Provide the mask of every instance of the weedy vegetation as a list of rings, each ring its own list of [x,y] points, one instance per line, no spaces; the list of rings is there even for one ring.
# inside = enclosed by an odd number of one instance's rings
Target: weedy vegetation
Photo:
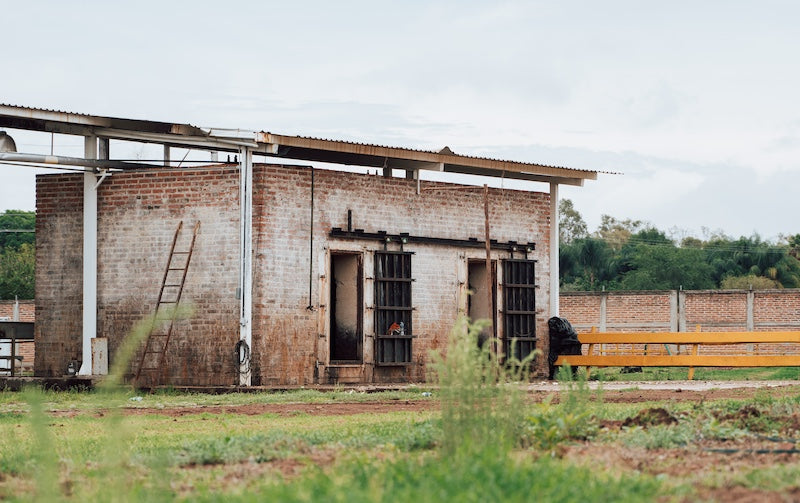
[[[524,392],[532,361],[504,361],[494,350],[494,342],[478,345],[481,326],[462,319],[455,325],[445,352],[435,356],[431,379],[437,386],[388,393],[318,392],[309,390],[281,393],[214,395],[185,394],[169,391],[139,396],[117,382],[127,363],[119,362],[106,384],[96,391],[61,393],[30,388],[21,393],[0,392],[0,499],[12,501],[325,501],[374,502],[415,501],[679,501],[700,499],[732,486],[787,495],[796,489],[800,465],[792,458],[780,465],[752,465],[730,472],[696,470],[681,476],[678,469],[684,457],[707,455],[714,448],[746,450],[756,441],[791,449],[787,441],[800,436],[800,405],[797,398],[776,398],[766,393],[747,403],[732,400],[700,403],[605,404],[602,392],[589,389],[584,374],[561,369],[561,392],[537,404]],[[435,401],[421,410],[332,416],[309,413],[237,413],[235,405],[358,402],[371,400]],[[592,452],[645,453],[661,461],[637,468],[580,454],[588,448]],[[147,330],[138,326],[130,339],[132,348]],[[208,411],[206,405],[228,405],[232,409]]]

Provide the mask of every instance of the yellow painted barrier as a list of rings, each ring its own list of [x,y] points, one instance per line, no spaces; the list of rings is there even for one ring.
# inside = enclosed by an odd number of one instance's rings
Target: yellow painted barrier
[[[586,355],[560,355],[554,364],[558,366],[568,364],[572,366],[599,367],[674,366],[689,367],[689,379],[693,379],[694,367],[747,367],[800,366],[800,353],[774,355],[744,354],[719,355],[701,355],[702,346],[775,343],[800,343],[800,331],[760,332],[701,332],[698,326],[696,332],[638,333],[610,332],[592,332],[579,334],[579,340],[589,348]],[[690,346],[690,354],[681,354],[647,355],[647,348],[652,345],[663,345]],[[619,354],[618,347],[612,355],[605,345],[644,345],[643,354]]]

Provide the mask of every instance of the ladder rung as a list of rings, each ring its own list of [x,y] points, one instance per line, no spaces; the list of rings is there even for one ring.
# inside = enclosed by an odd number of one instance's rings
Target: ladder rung
[[[157,350],[159,351],[153,350],[148,350],[143,353],[148,354],[161,354],[165,351],[161,350]]]
[[[183,268],[168,268],[169,271],[182,271],[186,270],[186,267],[181,267]]]
[[[139,370],[144,371],[149,371],[158,370],[158,367],[143,367]]]
[[[165,283],[164,288],[169,287],[179,287],[183,285],[181,284],[166,284]]]
[[[173,254],[174,255],[180,254],[183,255],[191,253],[190,251],[174,251]]]

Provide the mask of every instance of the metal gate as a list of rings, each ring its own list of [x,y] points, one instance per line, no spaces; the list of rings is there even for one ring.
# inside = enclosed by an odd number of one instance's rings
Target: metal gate
[[[376,348],[375,360],[377,365],[406,365],[412,362],[412,301],[411,252],[380,251],[375,253],[375,326]]]
[[[508,259],[503,261],[503,287],[504,301],[503,310],[504,332],[503,342],[505,355],[522,360],[534,351],[536,338],[535,267],[536,261],[521,259]]]

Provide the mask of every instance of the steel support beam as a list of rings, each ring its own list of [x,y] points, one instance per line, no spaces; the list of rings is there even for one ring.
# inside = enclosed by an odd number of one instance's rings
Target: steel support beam
[[[560,294],[559,290],[560,286],[559,278],[560,274],[559,261],[559,235],[558,194],[558,183],[550,183],[550,258],[549,262],[550,276],[550,316],[559,316],[560,308]]]
[[[83,184],[83,301],[82,324],[82,363],[78,375],[92,375],[92,339],[97,336],[97,199],[96,176],[94,172],[88,171],[84,173]],[[98,138],[94,136],[85,136],[84,141],[84,158],[96,161],[98,152]]]
[[[243,148],[239,151],[240,185],[240,276],[239,280],[240,300],[240,339],[244,344],[240,343],[239,360],[239,386],[250,386],[252,382],[251,362],[252,358],[252,288],[253,278],[252,259],[253,241],[252,237],[253,187],[253,173],[252,150],[248,148]]]

